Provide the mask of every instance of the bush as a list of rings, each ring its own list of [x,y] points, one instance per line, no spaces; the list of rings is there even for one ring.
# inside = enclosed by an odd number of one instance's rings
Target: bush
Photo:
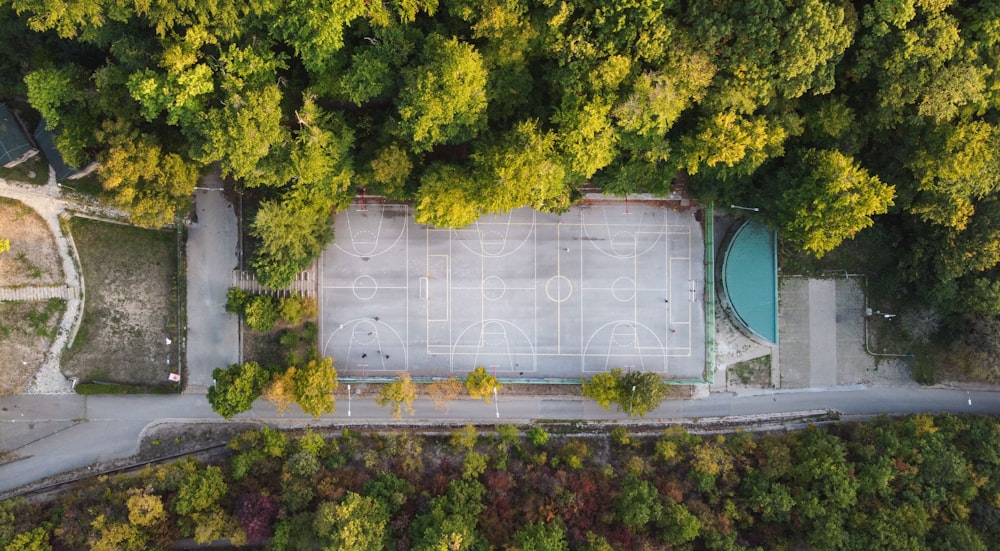
[[[243,315],[245,310],[249,303],[253,295],[237,287],[230,287],[227,292],[227,299],[225,307],[226,312],[235,315]]]
[[[249,301],[244,311],[245,321],[248,326],[255,331],[264,332],[271,330],[279,317],[278,305],[273,297],[266,295],[255,295]]]
[[[297,325],[303,321],[303,319],[315,317],[318,313],[315,299],[303,297],[297,293],[287,297],[282,298],[279,303],[280,317],[289,324]]]

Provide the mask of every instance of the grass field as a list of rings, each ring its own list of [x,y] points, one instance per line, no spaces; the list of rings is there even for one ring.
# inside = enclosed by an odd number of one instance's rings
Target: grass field
[[[63,356],[63,371],[66,375],[79,377],[81,381],[97,381],[139,385],[154,385],[165,382],[177,359],[169,356],[172,347],[166,345],[166,337],[176,335],[176,306],[174,289],[177,263],[174,233],[149,230],[74,217],[69,225],[80,257],[85,289],[83,318],[75,341]]]

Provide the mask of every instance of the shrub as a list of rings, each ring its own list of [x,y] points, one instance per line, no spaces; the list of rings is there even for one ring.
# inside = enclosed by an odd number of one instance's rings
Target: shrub
[[[252,329],[259,332],[265,332],[271,330],[279,317],[279,311],[276,302],[273,297],[266,295],[255,295],[249,301],[244,311],[245,321],[248,326]]]

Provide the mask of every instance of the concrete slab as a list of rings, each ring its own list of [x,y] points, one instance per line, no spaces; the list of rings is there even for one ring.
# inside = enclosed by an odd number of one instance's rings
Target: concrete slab
[[[232,206],[222,193],[222,182],[214,171],[202,179],[200,190],[196,191],[195,206],[198,220],[188,228],[187,253],[187,362],[188,374],[187,389],[191,392],[204,392],[212,383],[211,373],[215,368],[224,367],[239,361],[239,319],[224,312],[227,290],[232,282],[232,272],[237,266],[237,220]]]
[[[894,362],[883,362],[891,365],[886,374],[880,374],[874,358],[865,351],[864,298],[863,279],[858,277],[842,279],[814,279],[787,277],[782,280],[779,314],[781,335],[780,356],[781,387],[786,389],[801,388],[818,388],[906,380]]]
[[[649,370],[677,379],[701,379],[704,367],[704,236],[693,212],[677,212],[654,205],[630,202],[628,207],[614,203],[573,209],[561,216],[520,209],[505,215],[484,217],[471,226],[457,231],[416,226],[407,205],[357,204],[337,215],[334,243],[325,250],[321,260],[321,354],[333,356],[342,377],[390,376],[402,370],[421,377],[464,375],[480,364],[501,377],[545,377],[578,378],[616,368]]]

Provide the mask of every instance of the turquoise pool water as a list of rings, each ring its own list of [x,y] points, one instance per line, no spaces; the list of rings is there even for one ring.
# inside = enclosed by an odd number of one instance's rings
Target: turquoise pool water
[[[774,344],[778,344],[778,318],[776,233],[759,222],[748,221],[738,229],[729,242],[724,253],[722,272],[723,287],[730,310],[738,320],[749,331],[764,340]]]

